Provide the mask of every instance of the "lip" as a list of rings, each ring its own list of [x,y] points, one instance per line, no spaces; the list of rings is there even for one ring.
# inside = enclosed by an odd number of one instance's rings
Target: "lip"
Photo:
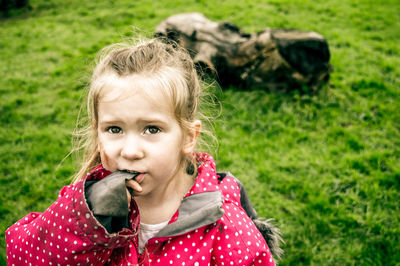
[[[119,171],[135,174],[136,173],[140,173],[140,171],[131,170],[127,169],[118,169],[118,171]]]
[[[145,173],[137,171],[124,169],[125,170],[118,170],[120,171],[132,174],[137,174],[134,179],[136,182],[141,183],[143,181]]]
[[[139,184],[143,181],[145,173],[138,173],[140,174],[136,176],[135,181],[139,183]]]

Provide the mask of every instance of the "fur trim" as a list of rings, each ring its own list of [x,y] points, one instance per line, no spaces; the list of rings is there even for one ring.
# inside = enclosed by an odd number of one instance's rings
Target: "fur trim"
[[[281,242],[284,243],[284,241],[282,238],[280,229],[275,225],[271,222],[275,219],[257,218],[252,220],[256,226],[263,236],[266,241],[269,248],[273,256],[276,260],[280,260],[281,259],[284,252],[281,248],[280,246]]]

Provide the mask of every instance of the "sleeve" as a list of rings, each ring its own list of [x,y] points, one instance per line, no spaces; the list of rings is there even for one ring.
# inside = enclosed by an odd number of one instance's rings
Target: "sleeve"
[[[128,249],[131,242],[136,234],[135,229],[131,229],[125,228],[116,233],[108,233],[106,229],[98,222],[91,211],[85,199],[84,190],[84,180],[76,184],[64,187],[60,192],[57,200],[44,213],[30,213],[19,221],[6,230],[5,234],[7,247],[7,259],[8,265],[21,265],[25,264],[42,265],[55,265],[59,264],[64,265],[104,265],[113,252],[124,253],[123,249]]]
[[[212,265],[268,265],[270,266],[275,265],[272,255],[264,239],[252,221],[246,214],[241,207],[230,204],[224,207],[225,213],[221,220],[220,229],[214,243],[212,254]]]

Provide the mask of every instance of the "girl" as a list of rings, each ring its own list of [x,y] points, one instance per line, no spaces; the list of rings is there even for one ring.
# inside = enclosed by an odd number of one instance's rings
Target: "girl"
[[[253,222],[242,208],[241,201],[246,198],[237,180],[229,174],[216,172],[214,160],[210,155],[195,151],[201,129],[198,110],[201,89],[194,65],[188,52],[155,39],[134,46],[111,46],[100,60],[93,74],[88,94],[88,110],[90,122],[86,148],[87,158],[72,184],[62,189],[56,202],[43,213],[31,213],[6,230],[7,254],[9,265],[33,264],[60,265],[153,265],[275,265],[267,244]],[[250,207],[249,215],[255,214]]]

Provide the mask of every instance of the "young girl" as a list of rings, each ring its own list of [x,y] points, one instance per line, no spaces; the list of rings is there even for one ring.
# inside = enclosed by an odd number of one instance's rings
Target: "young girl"
[[[31,213],[6,230],[7,256],[9,265],[138,265],[274,265],[271,253],[263,237],[242,207],[244,194],[235,178],[225,173],[217,173],[213,158],[208,154],[197,152],[195,148],[202,127],[198,111],[201,89],[194,65],[186,51],[156,39],[133,46],[112,46],[100,60],[94,71],[88,94],[88,110],[90,122],[86,148],[88,153],[86,162],[72,184],[62,189],[56,202],[43,213]]]

